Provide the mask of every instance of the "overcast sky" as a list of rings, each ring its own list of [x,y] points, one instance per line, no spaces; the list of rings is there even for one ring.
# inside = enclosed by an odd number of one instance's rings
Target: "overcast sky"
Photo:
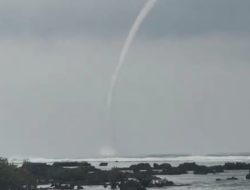
[[[250,22],[250,0],[159,0],[154,8],[143,24],[130,50],[116,87],[112,107],[111,123],[105,122],[107,94],[112,73],[118,61],[119,54],[127,34],[136,16],[146,1],[142,0],[28,0],[0,0],[0,154],[4,156],[69,157],[90,157],[99,156],[100,149],[111,142],[111,125],[116,126],[117,142],[116,147],[120,155],[134,155],[164,153],[181,153],[200,154],[226,152],[249,152],[250,116]]]

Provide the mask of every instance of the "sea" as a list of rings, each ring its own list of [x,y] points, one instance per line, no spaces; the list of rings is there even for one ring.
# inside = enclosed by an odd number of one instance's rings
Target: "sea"
[[[224,155],[207,155],[203,156],[185,155],[158,155],[135,157],[119,157],[99,158],[77,159],[57,159],[35,158],[10,158],[9,161],[17,165],[21,165],[24,160],[32,162],[41,163],[53,164],[54,162],[77,161],[85,161],[90,163],[96,167],[101,169],[106,170],[110,169],[114,167],[127,167],[133,164],[144,163],[148,163],[152,165],[155,163],[161,164],[162,163],[170,163],[173,167],[185,162],[196,162],[197,164],[209,166],[216,165],[222,165],[228,162],[241,162],[250,163],[250,154],[242,155]],[[246,175],[250,172],[246,170],[234,171],[227,170],[223,173],[216,174],[200,175],[193,175],[192,173],[180,175],[162,175],[157,177],[165,178],[172,181],[179,186],[172,187],[156,188],[147,188],[153,190],[161,189],[176,190],[250,190],[250,180],[246,180]],[[105,190],[105,188],[101,186],[88,186],[83,189],[92,190]],[[98,166],[102,162],[106,162],[109,164],[106,166]],[[236,177],[239,180],[225,180],[232,177]],[[216,181],[217,178],[223,179],[220,181]]]

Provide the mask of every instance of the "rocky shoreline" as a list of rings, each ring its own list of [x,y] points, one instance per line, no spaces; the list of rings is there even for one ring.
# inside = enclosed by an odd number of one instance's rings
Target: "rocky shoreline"
[[[178,186],[173,182],[158,176],[171,175],[180,175],[190,173],[194,175],[203,175],[221,173],[225,172],[227,170],[250,170],[250,164],[241,162],[231,163],[226,163],[223,165],[205,166],[194,163],[183,163],[175,167],[167,163],[150,165],[149,163],[141,163],[132,165],[128,167],[114,168],[107,170],[103,170],[95,167],[87,162],[56,162],[52,164],[24,162],[20,168],[11,164],[5,159],[0,159],[0,190],[34,190],[41,189],[45,190],[52,189],[66,189],[70,190],[77,189],[83,189],[84,186],[100,185],[104,187],[109,187],[113,189],[128,190],[132,189],[135,190],[144,190],[148,188],[155,187]],[[239,180],[233,176],[231,178],[223,179],[216,179],[216,181],[227,180]],[[107,166],[109,163],[100,163],[100,166]],[[246,180],[250,179],[250,171],[246,178]]]

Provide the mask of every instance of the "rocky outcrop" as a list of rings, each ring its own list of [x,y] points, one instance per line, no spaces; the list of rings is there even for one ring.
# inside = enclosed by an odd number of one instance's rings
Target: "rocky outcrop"
[[[224,170],[223,166],[206,166],[198,165],[195,163],[183,163],[185,164],[181,164],[177,167],[180,169],[188,172],[189,171],[193,171],[194,174],[203,175],[211,173],[220,173],[224,172]]]
[[[214,171],[209,168],[204,166],[201,166],[197,168],[193,171],[194,174],[199,175],[205,175],[210,173],[214,173]]]
[[[180,170],[189,171],[193,171],[198,169],[199,167],[200,166],[193,162],[191,163],[184,163],[179,165],[178,168],[182,169]]]
[[[250,180],[250,170],[248,175],[246,175],[246,179]]]
[[[70,167],[90,167],[91,165],[90,163],[86,162],[54,162],[52,166],[57,167],[67,167],[65,168]]]
[[[121,182],[121,184],[119,186],[120,190],[146,190],[146,188],[139,182],[135,180],[127,180],[129,181]]]
[[[129,169],[135,171],[133,172],[148,171],[148,172],[152,171],[152,168],[150,164],[146,163],[138,163],[140,164],[132,165],[130,166]]]
[[[154,169],[159,170],[168,170],[172,169],[172,168],[171,164],[166,163],[160,164],[155,163],[154,165]]]
[[[238,178],[234,177],[229,177],[231,178],[227,178],[227,180],[232,181],[238,180]]]
[[[166,180],[168,179],[163,179],[156,177],[153,178],[155,179],[152,179],[148,186],[149,187],[163,187],[172,186],[176,185],[171,181]]]
[[[239,179],[235,177],[231,177],[229,178],[224,179],[218,178],[215,180],[218,182],[227,180],[228,181],[234,181]]]
[[[108,163],[106,162],[102,162],[98,165],[101,166],[108,166]]]
[[[172,168],[161,170],[163,171],[159,174],[164,175],[180,175],[188,173],[187,172],[187,171],[182,169],[178,167],[172,167]]]
[[[237,162],[233,163],[231,162],[227,162],[229,163],[225,163],[223,167],[225,170],[249,170],[250,168],[250,163]]]

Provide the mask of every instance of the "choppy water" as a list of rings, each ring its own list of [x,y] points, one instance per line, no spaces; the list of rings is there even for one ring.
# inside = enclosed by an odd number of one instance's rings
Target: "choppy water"
[[[190,184],[190,186],[174,187],[167,188],[167,189],[180,190],[186,190],[190,189],[199,190],[229,190],[246,190],[250,189],[250,180],[246,180],[246,176],[248,172],[249,171],[227,171],[224,173],[218,174],[198,175],[188,174],[176,176],[161,176],[173,181],[177,184]],[[234,177],[233,176],[238,178],[239,180],[233,181],[225,180],[228,178]],[[226,179],[222,181],[216,181],[217,178],[224,179]]]
[[[159,190],[163,189],[174,190],[249,190],[250,188],[250,180],[246,180],[245,177],[248,172],[249,171],[227,171],[224,173],[220,174],[198,175],[189,174],[174,176],[158,176],[161,177],[166,178],[173,181],[179,185],[188,184],[190,185],[184,186],[175,187],[155,188],[149,188],[149,190]],[[232,177],[232,176],[236,177],[240,180],[232,181],[228,181],[228,180],[216,182],[216,178],[219,178],[224,179]],[[106,189],[101,186],[95,186],[91,187],[85,187],[85,189],[90,190],[104,190]]]

